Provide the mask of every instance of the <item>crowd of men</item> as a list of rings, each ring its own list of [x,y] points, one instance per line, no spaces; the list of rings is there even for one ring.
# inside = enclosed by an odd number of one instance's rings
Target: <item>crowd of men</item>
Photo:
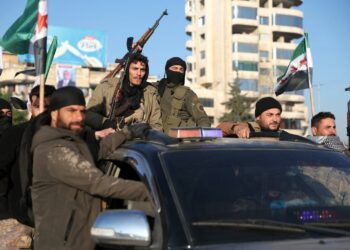
[[[83,92],[76,87],[68,86],[57,89],[51,86],[45,86],[45,110],[42,114],[38,111],[39,99],[39,87],[33,88],[30,94],[29,110],[32,116],[27,122],[12,126],[12,108],[9,102],[0,99],[0,192],[0,219],[13,218],[25,225],[34,227],[34,249],[51,249],[53,245],[57,249],[94,249],[94,244],[89,236],[90,229],[101,208],[101,200],[108,197],[140,201],[148,200],[148,194],[145,186],[140,182],[109,176],[97,167],[98,161],[110,153],[126,140],[145,137],[150,129],[166,132],[175,127],[210,127],[211,123],[197,95],[188,87],[184,85],[185,81],[186,63],[181,58],[173,57],[166,62],[165,69],[166,76],[156,84],[152,84],[147,81],[149,71],[148,58],[138,53],[131,57],[125,68],[125,75],[123,79],[111,78],[99,83],[86,106]],[[224,136],[236,136],[240,138],[249,138],[252,132],[267,131],[280,131],[282,105],[273,97],[264,97],[256,102],[254,122],[222,122],[218,127],[222,129]],[[312,118],[312,136],[336,136],[335,116],[328,112],[321,112]],[[118,93],[117,117],[109,117],[115,88],[121,89]]]

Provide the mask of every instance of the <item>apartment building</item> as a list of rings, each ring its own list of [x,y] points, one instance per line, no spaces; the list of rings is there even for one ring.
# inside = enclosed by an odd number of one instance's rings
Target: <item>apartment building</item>
[[[277,77],[282,74],[287,67],[293,52],[303,34],[303,13],[297,7],[302,4],[303,0],[185,0],[185,12],[186,18],[189,22],[186,28],[186,33],[189,37],[185,47],[192,53],[187,58],[188,68],[186,84],[193,88],[202,101],[208,114],[214,120],[214,125],[218,124],[218,120],[225,111],[225,107],[221,104],[229,99],[230,83],[235,82],[239,83],[242,93],[247,98],[254,102],[261,97],[269,95],[274,97],[274,87]],[[303,91],[287,92],[276,98],[283,104],[283,128],[292,133],[304,135],[308,126],[308,114]],[[253,114],[254,105],[251,110]]]

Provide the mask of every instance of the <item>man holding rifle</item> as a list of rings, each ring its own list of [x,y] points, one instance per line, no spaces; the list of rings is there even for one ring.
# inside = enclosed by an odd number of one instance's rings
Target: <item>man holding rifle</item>
[[[144,46],[155,30],[158,26],[161,19],[168,14],[166,9],[156,21],[151,28],[148,29],[137,42],[133,44],[133,37],[128,37],[127,44],[128,51],[121,60],[117,60],[118,63],[114,70],[109,73],[101,82],[94,91],[87,107],[86,120],[86,124],[97,130],[111,127],[119,130],[125,125],[141,122],[148,123],[153,129],[163,131],[159,101],[157,89],[147,82],[149,70],[147,57],[141,55],[141,51]],[[114,78],[121,71],[119,79]]]
[[[148,64],[148,58],[136,52],[130,56],[129,61],[125,68],[125,76],[121,83],[118,78],[111,77],[101,82],[94,91],[87,106],[88,109],[86,123],[93,128],[97,130],[110,127],[120,129],[125,125],[141,122],[148,123],[153,129],[162,130],[161,113],[159,103],[159,96],[155,87],[154,87],[146,81],[148,76],[149,69]],[[115,120],[107,118],[111,111],[111,105],[115,88],[120,88],[118,93],[117,116]],[[121,89],[118,85],[121,84]]]

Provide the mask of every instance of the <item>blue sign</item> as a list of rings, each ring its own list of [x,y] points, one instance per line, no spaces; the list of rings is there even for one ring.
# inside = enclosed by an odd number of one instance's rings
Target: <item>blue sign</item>
[[[83,66],[101,68],[106,67],[106,36],[104,32],[94,30],[76,29],[53,26],[49,26],[48,31],[48,49],[52,41],[53,36],[57,36],[58,42],[57,50],[56,51],[53,62],[57,63],[79,65]],[[33,49],[30,49],[30,54],[19,55],[19,62],[29,62],[34,63]]]

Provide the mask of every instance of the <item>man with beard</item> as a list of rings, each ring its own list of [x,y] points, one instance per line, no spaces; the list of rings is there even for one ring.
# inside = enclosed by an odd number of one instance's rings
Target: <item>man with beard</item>
[[[118,78],[111,78],[106,81],[99,84],[94,91],[87,106],[86,124],[96,130],[110,127],[114,128],[118,127],[118,129],[122,128],[124,124],[128,125],[141,122],[148,123],[153,129],[162,130],[161,113],[159,103],[159,97],[156,88],[147,82],[149,70],[147,57],[137,53],[132,55],[129,60],[129,64],[125,67],[125,76],[122,83],[121,91],[119,92],[117,108],[119,110],[119,114],[113,119],[117,121],[118,124],[108,119],[107,118],[111,111],[111,105],[115,89],[120,87]]]
[[[161,108],[163,127],[165,133],[168,133],[171,128],[182,127],[210,127],[211,124],[209,118],[204,110],[203,106],[195,93],[189,87],[185,86],[184,87],[186,67],[186,62],[178,57],[173,57],[168,60],[165,65],[166,77],[161,80],[158,85],[158,91],[161,98],[160,104]]]
[[[108,197],[131,200],[142,201],[147,200],[147,190],[141,182],[121,179],[105,175],[96,167],[90,148],[83,139],[89,131],[84,127],[85,115],[85,101],[82,91],[74,87],[62,87],[53,94],[47,113],[42,115],[47,115],[49,126],[45,125],[40,128],[33,138],[32,148],[33,154],[33,173],[32,196],[35,224],[34,249],[94,249],[94,243],[90,236],[90,230],[101,208],[101,197]],[[111,152],[127,139],[144,136],[149,128],[149,124],[137,124],[113,133],[101,140],[99,156],[103,157]]]
[[[218,127],[222,129],[224,136],[230,136],[235,135],[240,138],[250,138],[250,132],[275,131],[279,131],[281,121],[281,117],[282,109],[281,104],[275,99],[271,97],[264,97],[257,101],[255,110],[255,114],[256,120],[253,122],[243,122],[239,123],[231,122],[225,122],[221,123]]]
[[[4,99],[0,98],[0,137],[6,129],[12,126],[12,112],[10,103]]]

